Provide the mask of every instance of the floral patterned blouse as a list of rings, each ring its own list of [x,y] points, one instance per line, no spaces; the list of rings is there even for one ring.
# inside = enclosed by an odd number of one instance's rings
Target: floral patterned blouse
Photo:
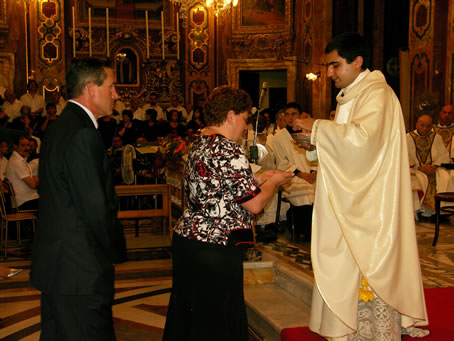
[[[241,235],[250,234],[253,222],[253,214],[243,208],[240,204],[250,200],[261,191],[254,177],[242,147],[221,135],[201,135],[191,146],[185,165],[184,180],[184,187],[187,203],[183,216],[179,220],[174,230],[178,234],[184,237],[210,243],[225,245],[235,245],[241,243]]]

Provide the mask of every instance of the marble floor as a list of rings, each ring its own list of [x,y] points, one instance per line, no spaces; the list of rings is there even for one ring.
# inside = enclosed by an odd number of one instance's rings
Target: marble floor
[[[115,285],[116,291],[113,312],[117,340],[151,341],[161,340],[171,285],[171,263],[168,237],[144,230],[139,238],[135,238],[131,230],[127,235],[129,253],[127,262],[116,266],[116,278]],[[32,288],[29,281],[29,254],[26,250],[16,249],[12,250],[12,254],[4,264],[9,267],[20,268],[24,271],[12,279],[4,280],[0,279],[0,340],[38,340],[40,331],[39,292]],[[426,223],[417,224],[417,235],[424,283],[424,287],[441,287],[454,286],[454,224],[447,222],[441,226],[439,241],[436,247],[431,247],[434,231],[434,224]],[[250,254],[251,258],[284,262],[295,271],[300,271],[312,275],[308,245],[289,242],[284,233],[275,243],[259,244]]]

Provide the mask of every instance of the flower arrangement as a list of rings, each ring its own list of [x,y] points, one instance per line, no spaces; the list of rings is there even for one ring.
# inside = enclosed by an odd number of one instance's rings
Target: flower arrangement
[[[167,136],[160,139],[159,144],[159,152],[163,157],[163,158],[167,160],[171,160],[175,161],[184,160],[190,147],[190,143],[189,143],[180,137],[171,137]]]

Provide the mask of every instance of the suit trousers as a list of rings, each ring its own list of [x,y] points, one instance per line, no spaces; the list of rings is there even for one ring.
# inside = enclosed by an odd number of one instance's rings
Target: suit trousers
[[[40,341],[59,341],[63,340],[68,341],[115,341],[115,336],[113,326],[112,311],[113,295],[71,295],[49,294],[42,293],[41,300],[41,332]]]

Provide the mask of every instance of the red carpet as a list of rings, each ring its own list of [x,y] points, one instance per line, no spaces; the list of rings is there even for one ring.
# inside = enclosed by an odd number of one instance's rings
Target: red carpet
[[[446,288],[431,288],[425,289],[425,295],[427,308],[429,319],[429,326],[425,327],[431,331],[430,335],[420,340],[429,341],[450,341],[454,340],[454,323],[453,319],[454,313],[454,287],[448,287]],[[318,341],[325,339],[316,334],[311,332],[308,327],[298,327],[296,328],[287,328],[282,330],[280,336],[282,341]],[[406,336],[402,340],[418,340]]]

